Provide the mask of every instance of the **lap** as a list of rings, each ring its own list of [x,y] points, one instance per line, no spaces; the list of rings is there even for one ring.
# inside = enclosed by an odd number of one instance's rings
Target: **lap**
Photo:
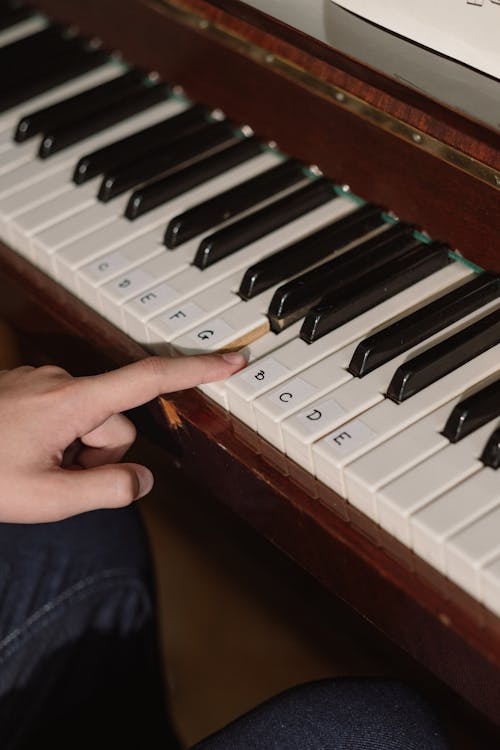
[[[447,750],[449,746],[442,729],[434,713],[424,700],[408,686],[397,681],[383,679],[342,678],[315,682],[297,687],[276,696],[197,745],[191,750],[314,750]]]
[[[5,750],[26,750],[48,740],[54,750],[69,745],[73,748],[115,746],[171,749],[179,747],[169,726],[162,694],[154,615],[154,584],[147,541],[135,507],[92,512],[57,523],[32,525],[0,524],[0,746]],[[444,750],[447,746],[434,716],[422,700],[404,685],[386,680],[343,680],[321,681],[295,688],[275,697],[196,746],[193,750],[381,750]]]
[[[164,709],[154,607],[154,584],[147,540],[135,507],[116,510],[91,512],[56,523],[31,525],[0,524],[0,741],[2,748],[21,747],[26,735],[40,735],[44,726],[62,729],[73,719],[83,734],[104,717],[112,725],[121,715],[120,724],[131,733],[136,723],[135,709],[146,712],[148,722],[153,726]],[[121,732],[117,724],[112,731],[115,740]]]

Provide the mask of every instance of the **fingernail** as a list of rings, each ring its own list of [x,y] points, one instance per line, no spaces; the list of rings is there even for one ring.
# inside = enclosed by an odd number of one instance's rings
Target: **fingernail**
[[[154,484],[154,479],[153,475],[150,470],[145,467],[138,467],[136,473],[137,478],[139,487],[138,493],[136,499],[140,499],[146,495],[150,492]]]
[[[243,353],[239,352],[228,352],[221,355],[225,362],[232,365],[239,365],[240,367],[246,365],[247,361]]]

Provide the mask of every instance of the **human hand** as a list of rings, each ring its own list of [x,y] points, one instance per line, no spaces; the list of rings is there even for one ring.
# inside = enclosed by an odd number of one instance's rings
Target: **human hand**
[[[229,377],[246,363],[243,355],[205,355],[168,359],[152,357],[100,375],[74,378],[61,368],[53,366],[21,367],[8,371],[0,371],[0,522],[34,523],[55,521],[92,509],[124,506],[148,493],[154,484],[150,470],[138,464],[118,463],[135,439],[135,427],[121,412],[143,404],[162,394]]]

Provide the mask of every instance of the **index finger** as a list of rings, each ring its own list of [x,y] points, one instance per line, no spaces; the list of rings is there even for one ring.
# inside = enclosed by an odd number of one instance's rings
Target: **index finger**
[[[116,413],[128,410],[146,403],[160,395],[174,391],[187,389],[203,383],[225,379],[240,369],[247,363],[243,354],[232,352],[221,355],[216,354],[185,356],[172,358],[150,357],[102,374],[77,379],[76,384],[77,395],[88,422],[93,426],[95,420],[99,421]]]

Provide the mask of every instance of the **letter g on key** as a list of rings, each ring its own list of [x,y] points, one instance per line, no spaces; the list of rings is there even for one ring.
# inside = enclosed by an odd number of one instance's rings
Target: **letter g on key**
[[[197,333],[197,337],[201,340],[207,340],[211,338],[214,334],[214,330],[206,329],[208,330],[204,330]]]

